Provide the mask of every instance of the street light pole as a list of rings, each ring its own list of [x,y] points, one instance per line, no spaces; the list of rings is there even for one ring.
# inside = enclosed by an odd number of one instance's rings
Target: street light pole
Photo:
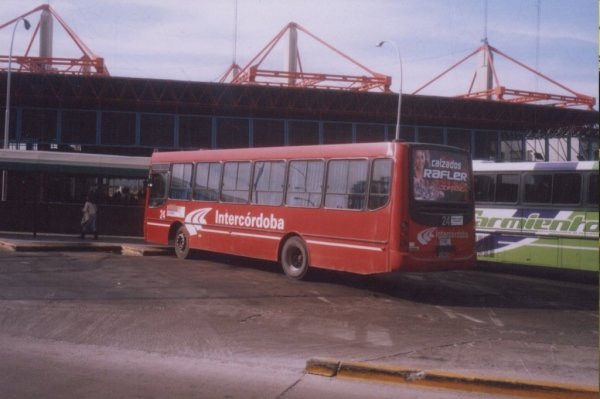
[[[402,93],[403,73],[402,60],[398,45],[392,40],[385,40],[378,43],[375,47],[382,47],[386,43],[391,44],[396,50],[399,62],[400,70],[400,83],[398,95],[398,102],[397,115],[395,135],[395,140],[398,141],[400,140],[400,129],[401,115]]]
[[[21,19],[27,31],[31,26],[28,20],[21,16],[15,23],[12,34],[10,46],[8,67],[6,89],[6,105],[4,127],[4,137],[3,148],[8,149],[10,118],[10,104],[11,82],[12,55],[14,40],[16,29]],[[2,195],[1,199],[3,202],[7,200],[7,192],[8,180],[7,171],[3,169],[2,176]]]

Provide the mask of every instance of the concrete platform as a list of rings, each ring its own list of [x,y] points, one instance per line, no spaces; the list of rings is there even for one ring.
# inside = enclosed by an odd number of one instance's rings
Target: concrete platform
[[[101,236],[97,239],[88,238],[82,239],[77,236],[70,235],[50,234],[38,234],[34,237],[32,234],[24,233],[0,232],[0,250],[4,250],[16,252],[103,252],[118,253],[129,256],[161,256],[170,255],[174,252],[171,247],[165,246],[148,244],[140,237]]]

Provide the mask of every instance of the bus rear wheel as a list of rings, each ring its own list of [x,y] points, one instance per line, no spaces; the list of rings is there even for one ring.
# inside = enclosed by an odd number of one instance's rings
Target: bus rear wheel
[[[285,274],[289,277],[298,280],[304,278],[309,268],[308,256],[308,252],[303,240],[298,237],[291,237],[283,244],[281,255],[281,265]]]
[[[177,231],[175,237],[174,244],[174,248],[176,256],[181,259],[187,259],[190,253],[189,234],[185,226],[181,226]]]

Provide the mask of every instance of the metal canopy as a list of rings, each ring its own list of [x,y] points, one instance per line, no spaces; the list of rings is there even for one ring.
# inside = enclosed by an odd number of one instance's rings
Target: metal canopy
[[[93,154],[40,151],[30,151],[8,150],[2,149],[0,153],[0,169],[65,173],[86,175],[91,174],[116,175],[123,177],[146,177],[150,163],[150,159],[146,157],[139,157]]]

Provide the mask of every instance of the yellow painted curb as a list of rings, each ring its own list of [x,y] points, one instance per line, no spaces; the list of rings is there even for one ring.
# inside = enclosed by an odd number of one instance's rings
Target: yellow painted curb
[[[468,392],[505,395],[522,398],[547,399],[597,399],[600,395],[597,387],[553,383],[549,382],[475,375],[465,375],[433,370],[420,370],[391,365],[349,361],[349,362],[338,361],[334,359],[317,359],[309,359],[306,365],[306,373],[329,377],[351,378],[405,384],[417,387],[426,387],[456,390]]]

